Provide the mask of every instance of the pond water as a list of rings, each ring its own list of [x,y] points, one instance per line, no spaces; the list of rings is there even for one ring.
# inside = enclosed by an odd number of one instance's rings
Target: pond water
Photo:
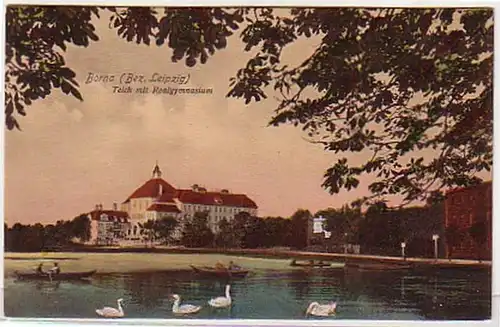
[[[191,318],[208,319],[305,319],[305,310],[311,301],[325,302],[333,300],[337,302],[337,315],[326,319],[452,320],[476,320],[491,319],[491,275],[489,271],[442,271],[438,273],[363,272],[340,269],[319,269],[307,271],[297,270],[293,271],[257,270],[245,278],[230,281],[233,304],[230,309],[213,309],[206,304],[210,298],[223,295],[227,281],[201,277],[189,271],[163,271],[121,274],[107,274],[95,275],[89,282],[18,281],[7,277],[5,281],[5,314],[9,317],[97,318],[95,309],[105,306],[116,306],[116,298],[123,298],[126,318],[179,318],[172,314],[172,302],[168,295],[174,293],[181,295],[183,303],[203,305],[203,309]]]

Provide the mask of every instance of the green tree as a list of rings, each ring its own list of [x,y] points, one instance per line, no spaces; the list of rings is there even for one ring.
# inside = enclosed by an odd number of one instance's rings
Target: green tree
[[[444,226],[444,211],[442,203],[438,202],[431,205],[406,207],[392,209],[393,214],[400,222],[400,238],[399,242],[406,241],[406,247],[405,251],[408,256],[425,257],[433,255],[433,246],[430,242],[433,234],[445,235]],[[444,249],[444,243],[439,241],[439,245]]]
[[[181,240],[182,244],[188,247],[203,247],[212,246],[214,239],[214,235],[212,231],[208,225],[208,212],[195,212],[194,216],[185,223],[183,231]]]
[[[395,255],[399,254],[400,244],[402,240],[402,223],[397,211],[391,209],[383,202],[377,202],[368,208],[364,216],[360,225],[359,236],[360,242],[363,252],[375,254]]]
[[[150,219],[146,221],[146,222],[138,224],[140,228],[140,232],[142,237],[145,244],[149,243],[151,247],[152,246],[156,239],[156,231],[155,220],[151,219]]]
[[[223,219],[219,222],[218,227],[218,231],[215,237],[215,243],[217,247],[226,248],[230,248],[235,247],[236,241],[235,236],[233,233],[232,227],[230,223],[225,219]]]
[[[246,248],[255,248],[264,247],[268,243],[267,239],[266,230],[266,224],[262,218],[251,216],[249,216],[247,222],[244,239],[244,243]]]
[[[58,220],[56,223],[54,230],[54,238],[55,244],[59,246],[68,245],[73,237],[73,227],[71,223],[71,221],[63,220]]]
[[[90,240],[91,236],[91,222],[87,214],[80,214],[80,215],[76,217],[71,221],[72,227],[72,236],[77,238],[82,242],[86,242]]]
[[[251,221],[251,215],[247,212],[240,212],[235,215],[233,220],[231,224],[233,230],[233,234],[235,238],[235,246],[239,248],[243,248],[247,247],[246,240],[246,236],[250,227]]]
[[[332,233],[331,236],[331,242],[336,244],[355,243],[359,242],[358,237],[359,239],[358,231],[361,218],[361,212],[360,207],[344,205],[340,209],[330,208],[318,211],[315,216],[323,216],[326,220],[326,224],[325,229]]]
[[[289,243],[291,247],[298,249],[302,249],[307,246],[307,237],[308,221],[312,218],[311,214],[308,210],[302,209],[298,209],[290,218],[291,222],[290,223],[290,238]]]
[[[288,236],[290,228],[290,220],[279,217],[268,217],[262,220],[262,229],[260,245],[264,247],[287,246],[288,244]]]
[[[227,96],[244,99],[245,103],[264,100],[271,94],[280,100],[269,125],[291,124],[301,127],[313,141],[339,156],[338,161],[325,172],[323,185],[331,194],[359,186],[359,176],[369,174],[375,178],[368,185],[374,199],[394,194],[403,195],[405,203],[426,197],[430,192],[452,186],[465,186],[479,182],[477,172],[490,171],[492,163],[493,67],[493,10],[488,8],[464,9],[438,8],[300,8],[275,10],[268,8],[170,8],[159,10],[147,7],[114,8],[43,6],[8,6],[6,16],[6,80],[5,95],[7,128],[19,127],[17,116],[26,114],[25,108],[33,101],[46,97],[54,87],[81,100],[74,71],[65,66],[63,54],[68,44],[84,47],[98,40],[92,21],[103,9],[112,13],[110,25],[126,41],[149,45],[166,46],[173,50],[171,61],[184,61],[188,67],[205,62],[218,50],[225,48],[229,37],[239,30],[244,50],[253,54],[246,65],[237,71],[231,81]],[[307,53],[299,64],[292,66],[282,60],[283,53],[300,40],[314,37],[319,43],[311,54]],[[371,153],[370,159],[354,164],[339,153]],[[423,157],[423,152],[435,154],[431,159]]]
[[[316,213],[315,218],[320,216],[326,219],[325,230],[330,231],[331,235],[329,243],[333,243],[338,245],[346,243],[346,239],[345,234],[347,231],[347,217],[341,209],[330,208],[321,210]]]
[[[440,206],[444,203],[445,197],[445,195],[440,191],[432,191],[434,192],[430,192],[429,196],[426,200],[426,205],[427,207]]]
[[[166,245],[172,240],[172,235],[178,225],[178,220],[171,216],[167,216],[159,219],[154,222],[153,228],[156,234],[156,238]]]
[[[9,232],[10,232],[8,225],[4,221],[4,249],[7,253],[7,251],[12,251],[12,244],[11,237]]]

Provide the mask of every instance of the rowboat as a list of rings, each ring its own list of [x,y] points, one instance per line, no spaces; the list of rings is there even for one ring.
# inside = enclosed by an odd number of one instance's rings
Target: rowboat
[[[68,272],[56,274],[47,274],[49,273],[40,274],[36,272],[21,272],[15,271],[15,275],[16,275],[18,279],[27,280],[67,280],[78,280],[88,278],[95,274],[96,270],[80,272]]]
[[[318,262],[298,262],[294,260],[290,263],[290,266],[297,267],[320,267],[318,268],[326,267],[330,267],[331,265],[331,263]]]
[[[216,268],[207,266],[199,267],[191,265],[190,266],[194,272],[205,275],[209,276],[218,277],[226,277],[224,278],[233,277],[245,277],[249,272],[249,270],[241,269],[232,269],[230,270],[226,268],[224,269]]]
[[[361,271],[402,271],[409,270],[413,267],[409,264],[399,264],[393,263],[395,264],[385,263],[346,263],[345,267],[348,268],[353,268],[357,269]]]

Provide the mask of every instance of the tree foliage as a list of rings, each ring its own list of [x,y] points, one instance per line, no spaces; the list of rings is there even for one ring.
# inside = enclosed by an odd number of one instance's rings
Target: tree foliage
[[[163,244],[168,244],[172,239],[173,234],[179,224],[178,220],[171,216],[167,216],[163,217],[159,218],[161,219],[156,220],[155,224],[156,236],[159,241]]]
[[[236,247],[236,240],[235,236],[233,232],[232,225],[225,219],[223,219],[219,222],[218,227],[218,231],[216,235],[215,236],[215,244],[217,247],[226,248],[232,248]]]
[[[270,87],[279,91],[282,97],[271,123],[276,126],[289,123],[302,127],[312,139],[334,153],[369,153],[372,158],[359,164],[350,162],[347,158],[342,158],[326,172],[323,186],[333,193],[358,187],[360,174],[372,174],[377,178],[368,187],[375,196],[400,194],[408,201],[424,198],[429,192],[448,186],[463,186],[479,182],[475,173],[490,169],[492,162],[492,114],[493,30],[492,11],[484,9],[459,10],[449,9],[301,9],[291,9],[287,19],[264,9],[259,22],[265,29],[255,28],[257,23],[248,25],[244,39],[250,49],[256,47],[257,54],[238,72],[228,96],[259,101]],[[283,50],[301,38],[315,36],[321,40],[313,54],[296,67],[289,67],[281,61]],[[423,151],[433,151],[432,159],[424,157]]]
[[[43,225],[39,223],[24,225],[20,223],[16,223],[10,228],[4,223],[4,247],[6,251],[23,252],[37,252],[42,250],[74,245],[72,240],[79,239],[81,243],[90,240],[90,220],[84,213],[71,220],[59,220],[54,224]]]
[[[303,209],[298,209],[290,218],[290,231],[289,238],[290,236],[289,245],[292,247],[298,249],[302,249],[307,246],[307,234],[308,222],[312,217],[311,213],[307,210]]]
[[[330,238],[332,243],[341,244],[349,243],[356,244],[359,242],[358,228],[360,223],[361,216],[361,212],[359,208],[352,207],[345,205],[340,208],[341,209],[330,208],[318,211],[315,215],[316,217],[321,216],[326,219],[326,228],[331,234]]]
[[[325,172],[323,185],[331,194],[359,186],[361,175],[370,174],[376,178],[368,185],[375,200],[392,195],[402,195],[406,202],[425,198],[429,192],[452,186],[465,186],[479,182],[478,172],[489,171],[492,165],[493,13],[492,9],[352,8],[296,8],[287,10],[266,8],[169,8],[130,7],[126,8],[8,6],[7,11],[6,64],[6,124],[9,129],[19,126],[16,116],[25,114],[25,106],[49,94],[54,87],[81,100],[74,72],[65,65],[63,53],[69,43],[84,47],[97,39],[91,19],[104,9],[111,13],[110,27],[116,30],[118,36],[129,42],[148,45],[166,46],[172,50],[172,61],[182,61],[189,67],[206,62],[216,51],[227,47],[229,37],[238,30],[245,51],[255,54],[231,79],[228,97],[243,99],[246,104],[277,95],[279,103],[269,124],[273,126],[291,124],[301,127],[313,142],[338,155],[340,159]],[[288,66],[283,54],[303,39],[313,38],[319,42],[312,54],[304,54],[303,61],[294,66]],[[360,162],[339,156],[343,153],[364,153],[371,158]]]
[[[91,236],[91,222],[87,215],[85,214],[81,214],[73,219],[71,223],[72,223],[72,230],[71,234],[80,240],[80,242],[86,242],[90,240]]]
[[[214,235],[212,231],[208,225],[208,219],[209,215],[208,212],[195,212],[194,216],[190,218],[187,218],[183,228],[181,241],[184,246],[191,247],[209,247],[213,245]]]
[[[80,100],[84,100],[78,89],[75,72],[67,66],[63,54],[69,44],[77,46],[86,47],[93,41],[97,41],[98,37],[94,32],[95,28],[90,22],[93,17],[98,15],[98,7],[74,7],[66,6],[62,7],[48,6],[9,6],[6,11],[5,103],[6,127],[11,129],[20,127],[16,115],[26,115],[25,109],[34,101],[44,98],[50,94],[53,88],[60,89],[63,93],[71,95]]]
[[[171,241],[171,237],[178,224],[178,222],[175,218],[170,216],[166,216],[158,219],[150,219],[143,223],[139,223],[139,227],[141,228],[141,233],[143,237],[144,242],[152,245],[154,241],[159,241],[163,244],[167,244]]]
[[[145,244],[149,244],[148,243],[152,246],[156,238],[155,224],[155,220],[151,219],[148,220],[142,223],[137,223],[140,228],[140,234]]]

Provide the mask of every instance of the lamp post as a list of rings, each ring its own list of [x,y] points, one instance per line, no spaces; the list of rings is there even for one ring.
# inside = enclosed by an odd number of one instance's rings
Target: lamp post
[[[406,260],[405,251],[406,244],[405,242],[401,242],[401,246],[402,256],[404,260]]]
[[[344,254],[347,254],[347,238],[348,234],[346,231],[344,234]]]
[[[434,242],[434,255],[436,261],[438,258],[438,243],[439,235],[437,234],[433,234],[432,239]]]

